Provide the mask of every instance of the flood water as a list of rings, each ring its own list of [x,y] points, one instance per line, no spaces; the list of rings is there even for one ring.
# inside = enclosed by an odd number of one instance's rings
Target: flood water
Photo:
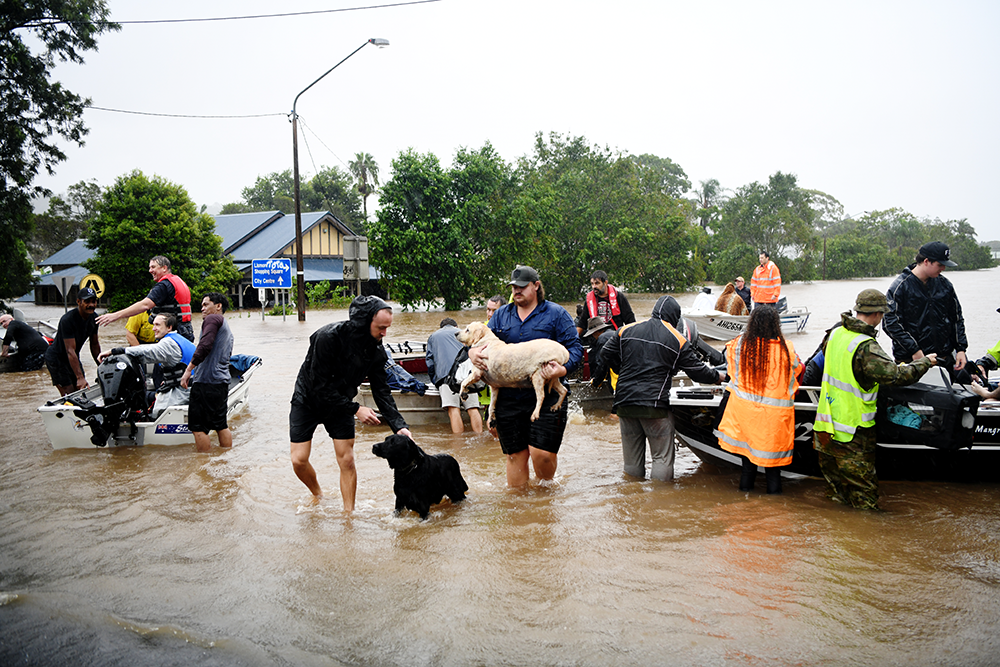
[[[288,454],[287,403],[312,330],[347,316],[345,311],[310,311],[307,323],[259,315],[230,313],[238,351],[265,359],[251,386],[249,408],[232,423],[235,448],[198,455],[193,446],[53,452],[35,408],[55,395],[46,372],[0,375],[0,664],[5,665],[794,665],[994,665],[1000,661],[1000,486],[987,484],[883,482],[883,513],[862,513],[828,503],[820,480],[786,481],[783,496],[737,492],[738,473],[705,467],[684,447],[678,453],[676,481],[666,484],[623,477],[618,423],[608,414],[571,414],[554,484],[507,491],[502,453],[490,435],[452,435],[446,425],[413,429],[418,443],[430,452],[456,456],[471,490],[466,503],[439,505],[425,523],[410,512],[394,518],[391,471],[370,449],[390,432],[386,427],[359,427],[357,440],[358,508],[352,517],[342,515],[333,443],[319,429],[311,457],[327,495],[319,506],[292,473]],[[887,288],[890,278],[786,285],[782,294],[813,311],[807,332],[790,338],[804,359],[861,288]],[[950,274],[964,306],[973,360],[1000,336],[1000,299],[993,291],[1000,269]],[[445,314],[397,311],[389,340],[425,339]],[[629,296],[639,318],[648,317],[658,295]],[[119,323],[101,331],[104,349],[125,342]],[[58,317],[62,309],[28,307],[28,317]],[[462,324],[485,316],[483,309],[450,314]],[[694,294],[677,295],[685,307]]]

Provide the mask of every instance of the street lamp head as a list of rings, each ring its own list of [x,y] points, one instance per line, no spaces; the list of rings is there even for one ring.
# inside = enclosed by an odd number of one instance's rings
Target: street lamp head
[[[372,38],[368,40],[368,42],[380,48],[383,48],[389,45],[389,40],[382,38]]]

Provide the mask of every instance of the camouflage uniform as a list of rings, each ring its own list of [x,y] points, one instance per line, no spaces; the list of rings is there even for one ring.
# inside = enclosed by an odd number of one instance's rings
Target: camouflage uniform
[[[817,452],[821,470],[828,483],[828,495],[834,501],[861,509],[878,510],[878,485],[875,467],[876,442],[875,427],[858,427],[853,438],[847,442],[834,441],[830,433],[814,432],[814,448]],[[897,365],[875,340],[877,329],[846,312],[842,316],[842,325],[849,331],[869,335],[873,338],[862,342],[855,351],[852,361],[852,368],[855,378],[864,390],[869,391],[876,385],[907,385],[916,382],[933,364],[925,357],[911,363]],[[830,334],[828,333],[822,344],[824,355]]]

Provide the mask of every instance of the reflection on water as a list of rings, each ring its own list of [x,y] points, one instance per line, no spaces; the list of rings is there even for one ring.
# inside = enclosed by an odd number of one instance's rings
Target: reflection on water
[[[307,323],[233,315],[236,351],[258,353],[265,361],[251,388],[249,409],[232,423],[236,447],[199,456],[192,447],[52,452],[34,408],[55,395],[45,372],[0,375],[0,518],[0,664],[440,665],[489,664],[995,664],[1000,576],[1000,489],[994,485],[883,483],[885,514],[853,512],[826,502],[820,481],[786,482],[783,496],[737,492],[738,474],[707,468],[684,448],[678,453],[676,482],[667,485],[623,477],[617,421],[608,414],[571,414],[555,484],[507,491],[502,454],[489,435],[452,435],[445,425],[415,429],[416,440],[429,452],[448,452],[458,459],[470,488],[467,502],[437,506],[426,523],[409,514],[394,517],[391,470],[369,451],[389,430],[362,426],[357,437],[358,509],[350,519],[341,514],[334,449],[325,435],[317,438],[312,460],[329,495],[317,506],[289,468],[286,412],[294,378],[314,328],[346,316],[346,312],[309,312]],[[864,287],[887,287],[890,279],[786,286],[789,303],[813,309],[808,331],[791,339],[804,358]],[[999,315],[975,302],[996,280],[995,270],[951,275],[965,306],[972,358],[995,342]],[[390,340],[425,339],[444,313],[396,313]],[[658,294],[629,297],[639,317],[647,317]],[[123,329],[101,330],[105,347],[124,339]],[[483,318],[482,310],[448,314],[461,322]]]

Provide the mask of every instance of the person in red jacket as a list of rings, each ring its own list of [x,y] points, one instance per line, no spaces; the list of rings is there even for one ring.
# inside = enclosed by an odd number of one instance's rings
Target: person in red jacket
[[[194,343],[194,334],[191,322],[191,301],[190,290],[184,281],[170,271],[171,264],[169,259],[163,256],[154,256],[149,263],[149,272],[156,283],[145,298],[121,310],[103,314],[97,318],[97,324],[104,326],[119,319],[126,318],[149,310],[151,319],[161,312],[172,314],[178,319],[177,333]]]
[[[637,321],[625,294],[608,283],[608,276],[604,271],[596,270],[591,277],[592,290],[586,295],[585,306],[577,318],[576,325],[578,336],[588,329],[588,320],[593,317],[600,317],[616,330],[625,325]]]

